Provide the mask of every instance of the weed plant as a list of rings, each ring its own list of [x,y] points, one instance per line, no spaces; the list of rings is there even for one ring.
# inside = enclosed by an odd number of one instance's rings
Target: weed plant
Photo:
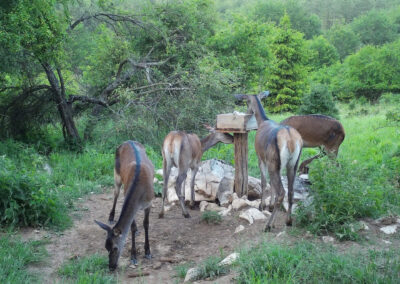
[[[41,263],[46,258],[46,252],[43,246],[44,242],[42,241],[23,241],[11,234],[7,234],[0,237],[0,283],[41,283],[40,276],[28,270],[28,266]]]
[[[72,259],[63,264],[59,270],[58,269],[58,273],[62,278],[64,280],[68,280],[68,282],[77,283],[117,283],[117,279],[110,275],[108,271],[108,260],[106,256],[96,254],[90,256],[80,257],[76,259]]]
[[[312,244],[307,242],[300,242],[291,246],[273,243],[265,241],[251,249],[247,249],[242,252],[236,266],[238,273],[237,283],[242,283],[397,283],[400,271],[400,252],[398,248],[388,251],[374,251],[340,254],[332,247]]]
[[[217,214],[219,213],[215,211],[206,211],[202,213],[201,220],[207,223],[208,224],[218,224],[222,222],[222,218],[221,215]]]
[[[227,274],[229,271],[229,267],[219,265],[219,263],[222,259],[222,257],[218,256],[211,256],[202,262],[198,267],[198,272],[197,279],[195,280],[206,279],[214,279],[220,276]]]

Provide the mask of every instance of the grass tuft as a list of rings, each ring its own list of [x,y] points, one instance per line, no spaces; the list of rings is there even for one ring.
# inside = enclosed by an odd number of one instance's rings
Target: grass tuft
[[[219,213],[215,211],[206,211],[202,213],[201,219],[202,221],[207,223],[208,224],[218,224],[222,222],[222,218],[221,215],[217,214]]]

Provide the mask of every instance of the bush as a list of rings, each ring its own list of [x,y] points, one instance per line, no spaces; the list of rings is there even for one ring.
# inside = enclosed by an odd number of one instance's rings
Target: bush
[[[310,92],[304,95],[302,99],[302,103],[298,111],[299,114],[322,114],[338,118],[338,110],[333,99],[332,95],[327,86],[321,84],[317,84],[312,86]]]
[[[364,175],[366,170],[356,164],[349,163],[343,160],[338,167],[335,162],[326,158],[314,162],[310,172],[311,187],[310,192],[311,200],[308,204],[301,202],[296,212],[297,216],[296,221],[299,225],[305,227],[313,233],[322,234],[333,233],[340,240],[356,240],[358,236],[353,227],[353,225],[357,219],[365,217],[376,217],[385,212],[385,205],[384,203],[386,191],[383,184],[380,188],[376,183],[380,183],[372,177],[370,178]]]
[[[222,257],[216,256],[211,256],[201,263],[198,268],[199,273],[196,280],[209,278],[213,279],[226,274],[230,271],[228,267],[219,265],[219,263],[222,259]]]
[[[55,193],[52,189],[52,185],[45,173],[42,173],[36,170],[28,170],[13,163],[13,161],[2,155],[0,158],[0,189],[0,198],[2,201],[0,204],[0,222],[2,225],[43,226],[52,225],[64,227],[69,223],[69,219],[64,217],[65,211],[65,207],[60,201]]]
[[[217,213],[219,212],[213,211],[205,211],[202,215],[201,217],[202,221],[206,222],[208,224],[217,224],[221,223],[222,219],[222,217]]]

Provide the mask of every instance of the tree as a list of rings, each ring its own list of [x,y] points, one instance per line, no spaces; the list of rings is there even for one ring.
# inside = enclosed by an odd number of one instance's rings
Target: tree
[[[332,95],[327,86],[320,84],[316,84],[311,87],[311,91],[304,95],[301,105],[298,110],[298,114],[322,114],[338,118],[338,110],[333,99]]]
[[[235,16],[233,20],[217,31],[215,35],[209,39],[209,46],[215,51],[217,56],[223,67],[227,68],[236,74],[238,79],[237,88],[246,90],[248,92],[259,92],[265,89],[267,79],[266,74],[267,67],[270,63],[272,58],[270,42],[274,28],[272,25],[253,21],[241,16]]]
[[[306,39],[310,39],[314,36],[321,34],[321,22],[318,16],[314,14],[312,14],[304,8],[305,6],[298,1],[292,0],[283,1],[275,0],[270,0],[272,1],[258,2],[253,8],[252,17],[256,20],[264,22],[273,22],[279,24],[280,20],[286,12],[289,16],[292,24],[292,28],[303,33]]]
[[[321,35],[312,39],[308,43],[308,47],[311,51],[309,59],[309,63],[314,70],[317,70],[323,67],[327,67],[333,64],[339,60],[339,56],[334,46],[332,45]]]
[[[366,45],[370,44],[373,45],[381,45],[386,43],[391,42],[395,39],[396,35],[396,31],[397,27],[385,13],[373,10],[368,13],[354,20],[351,26],[354,32],[359,35],[362,43]]]
[[[282,18],[276,35],[273,41],[273,50],[275,57],[269,76],[268,88],[271,93],[268,105],[271,106],[271,111],[277,112],[294,110],[298,107],[304,89],[306,72],[305,63],[305,44],[301,33],[295,31],[291,28],[289,16],[286,14]]]
[[[335,46],[340,58],[342,61],[349,55],[355,52],[360,48],[361,42],[358,35],[348,26],[344,25],[335,25],[328,31],[326,36],[330,43]]]

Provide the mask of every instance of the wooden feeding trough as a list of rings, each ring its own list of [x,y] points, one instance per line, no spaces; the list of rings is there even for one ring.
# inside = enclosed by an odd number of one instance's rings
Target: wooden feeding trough
[[[217,115],[216,131],[228,133],[234,133],[235,165],[235,173],[234,190],[237,194],[240,197],[247,193],[248,181],[248,132],[252,130],[256,130],[258,127],[256,120],[254,116],[249,114],[235,112],[233,113],[223,114]]]

